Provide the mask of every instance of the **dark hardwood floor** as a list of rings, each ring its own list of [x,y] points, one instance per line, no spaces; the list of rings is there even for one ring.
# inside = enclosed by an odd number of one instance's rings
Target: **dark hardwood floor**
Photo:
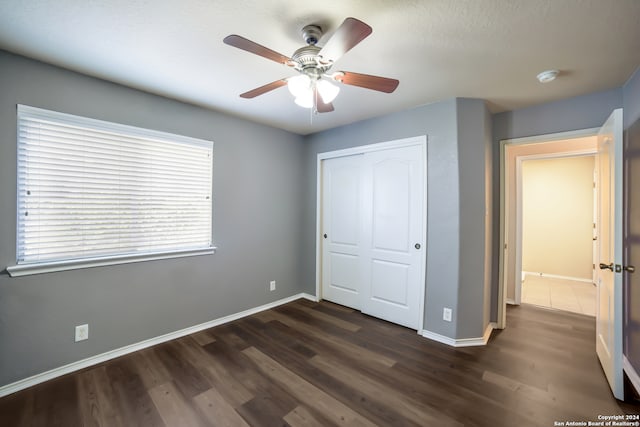
[[[488,346],[455,349],[423,338],[412,331],[327,302],[314,303],[302,299],[283,306],[88,368],[0,399],[0,426],[164,426],[374,426],[554,426],[554,422],[598,421],[598,415],[640,414],[640,406],[618,402],[612,397],[595,354],[594,318],[526,306],[508,308],[508,329],[494,332]]]

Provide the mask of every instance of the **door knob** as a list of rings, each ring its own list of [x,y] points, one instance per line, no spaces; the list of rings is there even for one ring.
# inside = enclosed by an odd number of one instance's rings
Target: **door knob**
[[[422,246],[418,243],[417,243],[414,245],[415,249],[420,249],[421,247]]]
[[[600,263],[599,266],[600,269],[603,270],[608,269],[612,271],[614,270],[613,263],[608,264]]]
[[[630,266],[623,266],[622,269],[630,273],[634,273],[635,272],[635,268],[636,267],[628,265]]]
[[[326,239],[328,237],[326,233],[322,236]]]

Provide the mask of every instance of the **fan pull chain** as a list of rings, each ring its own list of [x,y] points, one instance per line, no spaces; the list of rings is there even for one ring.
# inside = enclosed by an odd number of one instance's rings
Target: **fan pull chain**
[[[317,114],[317,100],[318,94],[317,90],[314,90],[313,93],[313,105],[311,109],[309,109],[310,113],[310,125],[314,124],[313,123],[313,118],[314,114]]]

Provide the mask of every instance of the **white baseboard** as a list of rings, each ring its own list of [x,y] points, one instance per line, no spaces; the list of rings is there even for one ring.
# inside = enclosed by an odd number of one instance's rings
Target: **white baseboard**
[[[423,329],[420,334],[424,337],[453,347],[458,347],[481,346],[486,345],[493,330],[497,327],[496,323],[492,322],[488,324],[482,337],[472,338],[455,339]]]
[[[486,345],[493,331],[493,330],[497,329],[497,323],[495,322],[491,322],[487,325],[483,338],[485,346]]]
[[[455,339],[439,334],[426,330],[421,330],[420,335],[424,337],[450,346],[454,346],[455,348],[456,341]]]
[[[302,298],[317,302],[318,297],[305,293],[301,293],[286,298],[240,312],[209,321],[204,323],[159,336],[113,350],[62,366],[0,387],[0,397],[6,396],[32,386],[109,360],[165,342],[175,339],[258,313]]]
[[[628,360],[626,356],[623,356],[623,369],[638,394],[640,394],[640,376]]]
[[[593,279],[591,278],[588,279],[569,276],[558,275],[539,272],[527,272],[523,271],[523,281],[525,280],[525,276],[528,275],[542,277],[554,278],[559,279],[576,281],[580,282],[593,283]]]

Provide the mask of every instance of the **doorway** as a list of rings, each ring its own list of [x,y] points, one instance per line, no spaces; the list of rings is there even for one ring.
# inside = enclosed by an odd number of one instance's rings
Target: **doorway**
[[[519,150],[535,149],[536,144],[547,148],[560,139],[566,139],[558,148],[577,154],[589,154],[594,152],[593,148],[587,149],[579,143],[596,135],[596,143],[597,235],[597,278],[596,333],[596,352],[614,396],[619,399],[624,399],[622,352],[623,331],[622,326],[622,273],[627,266],[622,265],[623,181],[623,142],[622,109],[615,109],[600,128],[542,136],[500,141],[500,189],[501,193],[500,228],[500,240],[504,250],[500,254],[497,328],[506,328],[506,304],[507,287],[515,282],[516,278],[513,273],[522,274],[521,228],[517,225],[515,175],[515,159],[518,155],[531,154]]]
[[[500,242],[502,242],[502,251],[499,261],[499,276],[497,328],[504,328],[506,324],[506,311],[505,303],[521,304],[522,282],[522,192],[521,167],[523,160],[528,157],[529,159],[549,157],[576,156],[595,155],[597,151],[597,138],[598,128],[507,140],[501,141],[500,150]]]

